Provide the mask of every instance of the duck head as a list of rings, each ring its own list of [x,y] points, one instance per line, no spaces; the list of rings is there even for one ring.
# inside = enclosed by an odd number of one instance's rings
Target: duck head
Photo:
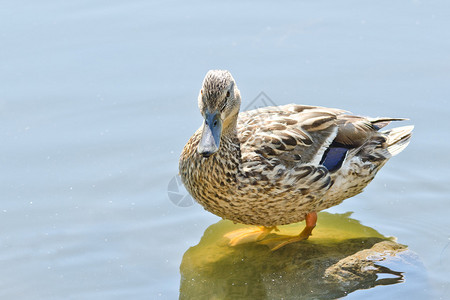
[[[222,136],[227,134],[235,130],[241,101],[240,93],[232,76],[227,70],[211,70],[206,75],[198,99],[198,103],[199,109],[204,119],[200,141],[197,150],[199,154],[208,157],[215,153],[219,150]]]

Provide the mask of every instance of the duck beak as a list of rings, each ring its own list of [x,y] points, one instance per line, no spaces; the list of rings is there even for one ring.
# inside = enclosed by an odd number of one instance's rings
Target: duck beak
[[[222,129],[222,122],[220,118],[220,114],[217,112],[209,113],[211,112],[206,111],[205,115],[205,119],[202,132],[201,139],[198,146],[198,152],[204,156],[204,157],[208,157],[213,154],[219,150],[221,133]]]

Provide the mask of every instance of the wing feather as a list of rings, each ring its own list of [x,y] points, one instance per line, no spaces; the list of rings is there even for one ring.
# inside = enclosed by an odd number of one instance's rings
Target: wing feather
[[[241,146],[242,159],[249,161],[277,158],[285,166],[292,167],[300,163],[304,164],[309,163],[316,165],[321,164],[329,151],[329,147],[342,147],[350,149],[360,147],[369,140],[375,138],[381,134],[378,130],[393,121],[405,120],[397,118],[368,118],[351,115],[346,111],[338,109],[313,106],[289,104],[290,105],[267,107],[243,112],[239,115],[237,131]]]
[[[337,109],[331,109],[313,106],[307,106],[290,104],[290,105],[275,107],[268,107],[244,112],[239,115],[238,126],[238,134],[241,145],[241,152],[243,157],[249,159],[253,159],[257,156],[263,157],[268,159],[276,157],[286,166],[291,166],[300,162],[305,163],[311,162],[315,163],[319,162],[323,153],[335,137],[337,129],[337,116],[345,112],[345,111]]]

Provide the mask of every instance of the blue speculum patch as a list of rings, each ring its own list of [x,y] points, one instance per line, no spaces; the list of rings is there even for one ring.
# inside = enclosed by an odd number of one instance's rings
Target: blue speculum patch
[[[320,163],[327,168],[330,172],[338,169],[341,167],[344,160],[346,156],[348,149],[349,148],[341,147],[336,147],[332,146],[326,150],[324,154]]]

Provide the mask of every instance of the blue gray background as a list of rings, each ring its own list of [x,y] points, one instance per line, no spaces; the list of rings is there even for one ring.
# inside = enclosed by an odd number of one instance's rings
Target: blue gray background
[[[448,1],[289,1],[278,3],[271,1],[192,2],[174,1],[39,1],[3,1],[0,13],[0,254],[0,299],[120,299],[177,298],[180,279],[179,268],[183,253],[198,242],[206,228],[220,219],[196,205],[177,207],[168,198],[167,185],[178,172],[178,158],[185,143],[202,122],[195,101],[204,75],[209,69],[222,68],[232,72],[242,93],[244,107],[263,90],[276,104],[298,103],[344,108],[357,114],[375,116],[408,117],[416,127],[412,142],[404,152],[390,161],[364,193],[328,211],[338,213],[354,211],[353,218],[387,236],[394,236],[420,256],[432,289],[442,300],[450,291],[448,277],[450,270],[449,168],[450,62],[450,5]],[[348,297],[383,298],[383,289],[399,296],[408,292],[407,283],[357,292]]]

